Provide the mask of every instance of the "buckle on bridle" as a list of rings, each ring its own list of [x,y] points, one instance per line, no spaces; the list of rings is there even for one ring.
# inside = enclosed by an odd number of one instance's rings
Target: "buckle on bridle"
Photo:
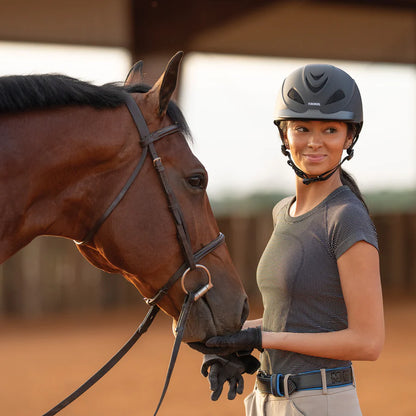
[[[194,293],[194,301],[196,301],[207,293],[213,286],[212,282],[211,281],[211,275],[209,271],[204,265],[200,264],[195,264],[195,268],[191,269],[191,268],[186,269],[181,278],[181,285],[183,290],[186,294],[190,294],[185,285],[185,279],[188,274],[191,270],[194,270],[199,268],[203,270],[206,274],[208,278],[208,283],[195,292]]]

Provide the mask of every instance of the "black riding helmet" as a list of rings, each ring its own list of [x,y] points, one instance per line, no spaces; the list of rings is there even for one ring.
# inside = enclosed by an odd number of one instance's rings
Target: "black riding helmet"
[[[274,118],[274,122],[277,126],[282,140],[283,140],[283,132],[280,126],[281,121],[297,119],[324,120],[332,120],[343,121],[354,126],[354,135],[352,144],[347,150],[348,155],[336,168],[317,177],[312,179],[294,165],[286,148],[282,145],[282,152],[289,157],[289,164],[295,171],[298,176],[304,178],[304,182],[308,184],[314,181],[320,181],[328,179],[344,161],[353,158],[353,147],[357,140],[363,124],[363,114],[361,97],[358,87],[353,79],[344,71],[334,66],[326,64],[311,64],[300,68],[291,73],[284,81],[280,93],[277,98]]]

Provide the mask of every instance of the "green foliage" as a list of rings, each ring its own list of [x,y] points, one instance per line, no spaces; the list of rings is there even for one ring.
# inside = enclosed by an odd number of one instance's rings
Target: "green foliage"
[[[277,202],[288,195],[287,194],[268,192],[259,192],[244,196],[236,196],[230,195],[219,198],[215,198],[210,201],[215,215],[220,216],[235,214],[242,215],[247,215],[266,211],[270,211]]]
[[[266,192],[260,192],[241,197],[230,195],[220,198],[215,198],[210,201],[216,216],[221,216],[233,214],[246,215],[267,211],[270,211],[277,202],[288,195],[280,193]],[[411,190],[389,190],[364,194],[365,200],[372,214],[381,213],[385,213],[416,212],[416,189]]]
[[[365,194],[364,197],[371,213],[397,213],[416,212],[416,189],[408,190],[384,191]]]

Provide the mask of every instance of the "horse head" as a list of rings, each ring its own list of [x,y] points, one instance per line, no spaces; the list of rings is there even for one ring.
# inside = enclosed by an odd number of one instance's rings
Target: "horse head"
[[[79,251],[94,265],[106,271],[119,273],[136,286],[143,296],[152,299],[187,260],[182,242],[178,240],[178,221],[183,222],[189,251],[196,252],[218,237],[219,231],[206,192],[208,177],[206,170],[190,149],[184,119],[176,105],[171,101],[177,82],[182,53],[177,53],[169,62],[163,74],[151,88],[143,87],[142,62],[137,63],[128,74],[125,85],[140,110],[151,133],[178,124],[182,126],[152,144],[159,157],[168,188],[161,180],[154,168],[155,161],[150,156],[143,160],[143,165],[139,174],[118,204],[96,231],[90,240],[78,246]],[[200,267],[193,267],[186,273],[186,282],[177,281],[157,302],[159,307],[177,321],[185,296],[184,290],[191,291],[207,283],[208,276],[212,281],[213,287],[193,305],[183,339],[188,342],[200,342],[214,335],[235,332],[240,328],[248,313],[247,299],[241,282],[232,262],[226,244],[221,244],[199,261]],[[131,117],[126,123],[130,126],[125,135],[127,149],[136,149],[129,154],[132,167],[143,155],[144,150],[139,145],[141,138]],[[121,172],[123,179],[127,173]],[[176,207],[172,207],[172,197]]]

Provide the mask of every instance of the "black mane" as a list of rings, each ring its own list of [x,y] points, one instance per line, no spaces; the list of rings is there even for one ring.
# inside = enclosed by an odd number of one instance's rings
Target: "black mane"
[[[16,112],[74,105],[79,106],[91,106],[98,109],[105,108],[114,108],[122,105],[125,101],[125,92],[121,86],[114,84],[107,84],[102,86],[98,86],[63,75],[47,74],[45,75],[11,76],[0,77],[0,113],[9,112]]]
[[[0,113],[12,113],[33,110],[37,110],[68,106],[90,106],[97,109],[114,108],[124,105],[126,95],[131,92],[143,93],[149,91],[149,86],[143,85],[136,85],[128,87],[113,83],[98,86],[68,76],[57,74],[46,74],[42,75],[12,76],[0,77]],[[188,126],[180,110],[174,102],[170,102],[167,113],[173,122],[179,125],[187,137],[191,136]]]

